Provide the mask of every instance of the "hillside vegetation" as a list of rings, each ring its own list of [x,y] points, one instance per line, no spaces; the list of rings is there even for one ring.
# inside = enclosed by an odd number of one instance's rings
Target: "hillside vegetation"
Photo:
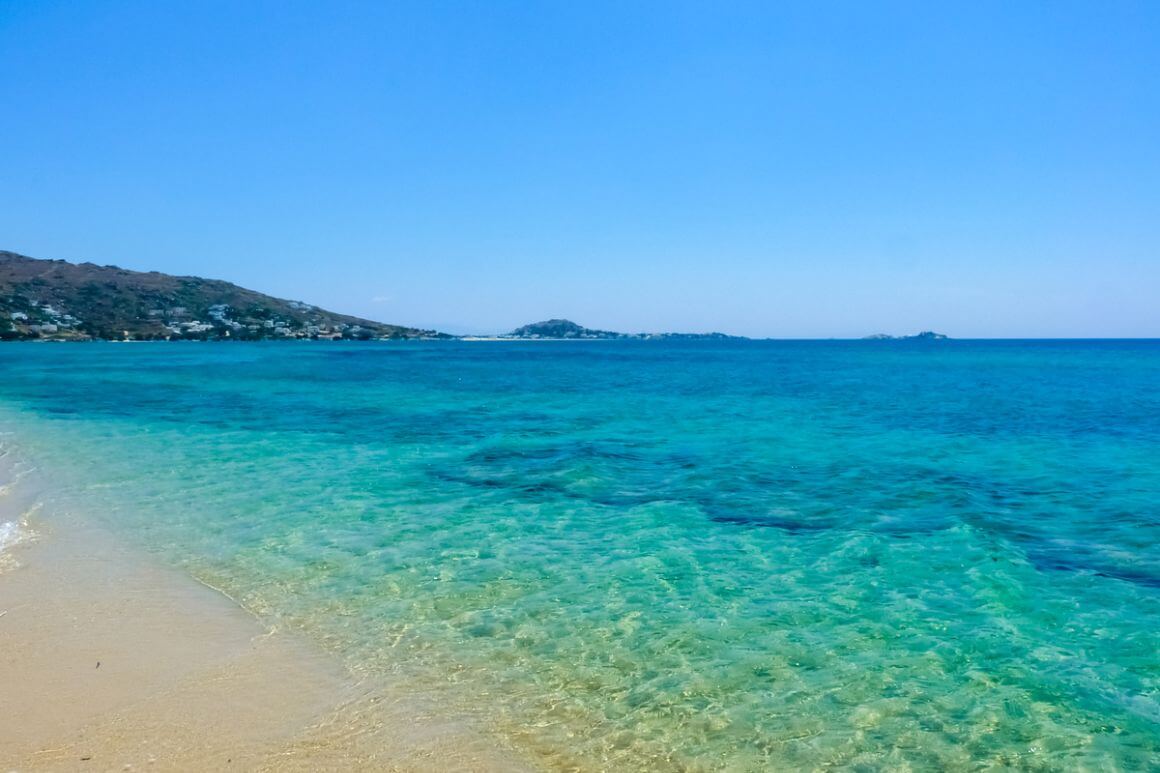
[[[305,338],[342,339],[414,338],[436,336],[435,332],[386,324],[327,311],[303,302],[279,299],[218,280],[135,271],[89,263],[75,264],[60,260],[40,260],[0,250],[0,340],[39,339],[66,340],[105,339],[109,340],[236,339],[248,340]]]

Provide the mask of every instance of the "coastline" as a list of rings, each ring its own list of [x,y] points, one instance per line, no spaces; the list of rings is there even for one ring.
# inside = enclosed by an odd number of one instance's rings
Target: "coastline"
[[[23,536],[0,549],[0,717],[0,770],[236,769],[241,770],[521,770],[529,767],[502,744],[410,697],[356,682],[334,657],[291,633],[267,627],[225,595],[121,543],[111,531],[71,513],[36,513],[38,480],[13,480],[11,459],[0,461],[0,524],[25,521]]]

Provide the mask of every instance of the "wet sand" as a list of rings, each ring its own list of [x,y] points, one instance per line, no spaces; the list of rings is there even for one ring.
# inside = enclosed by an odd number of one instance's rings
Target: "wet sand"
[[[6,549],[0,578],[0,771],[73,770],[526,770],[529,766],[501,743],[462,724],[439,717],[438,710],[410,697],[356,683],[333,657],[291,634],[265,628],[255,617],[218,592],[121,544],[108,531],[73,518],[32,518],[34,538]],[[14,520],[29,503],[0,496],[0,522]]]

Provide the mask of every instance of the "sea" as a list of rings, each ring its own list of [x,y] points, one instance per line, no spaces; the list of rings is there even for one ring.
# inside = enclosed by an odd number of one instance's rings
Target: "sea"
[[[507,742],[548,770],[1030,769],[1153,770],[1160,768],[1160,341],[642,341],[11,344],[0,346],[0,447],[50,480],[32,524],[0,522],[0,542],[14,542],[25,528],[52,533],[54,513],[85,514],[127,542],[225,592],[260,618],[318,643],[361,679],[411,691]]]

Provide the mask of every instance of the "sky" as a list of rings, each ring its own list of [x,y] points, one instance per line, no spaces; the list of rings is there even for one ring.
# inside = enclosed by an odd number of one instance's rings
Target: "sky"
[[[1160,2],[1068,2],[564,2],[397,2],[0,0],[0,247],[23,254],[225,279],[256,290],[378,320],[461,333],[492,333],[553,316],[618,331],[709,331],[775,338],[829,338],[935,330],[957,337],[1160,337]]]

